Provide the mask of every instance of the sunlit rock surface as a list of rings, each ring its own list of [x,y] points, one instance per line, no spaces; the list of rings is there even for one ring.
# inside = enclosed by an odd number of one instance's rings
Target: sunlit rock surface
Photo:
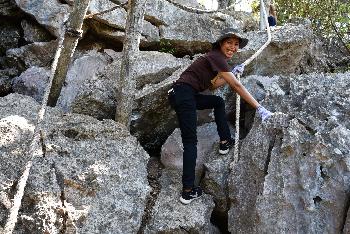
[[[15,233],[57,233],[61,232],[72,233],[135,233],[139,230],[147,197],[149,193],[146,166],[149,157],[135,138],[131,136],[126,130],[111,120],[99,121],[91,117],[77,114],[64,114],[57,109],[48,108],[42,129],[41,148],[44,155],[34,158],[18,217]],[[39,106],[32,98],[16,94],[12,94],[0,99],[0,156],[1,160],[0,185],[0,223],[4,226],[15,191],[15,187],[23,171],[24,166],[29,159],[28,146],[31,140]]]

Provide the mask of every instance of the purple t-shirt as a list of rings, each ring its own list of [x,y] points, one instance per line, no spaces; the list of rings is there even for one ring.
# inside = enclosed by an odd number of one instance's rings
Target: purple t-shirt
[[[219,72],[229,72],[230,70],[226,58],[222,52],[218,49],[214,49],[202,56],[197,59],[182,73],[176,83],[186,83],[191,85],[197,91],[201,92],[209,88],[211,84],[211,80],[215,78]]]

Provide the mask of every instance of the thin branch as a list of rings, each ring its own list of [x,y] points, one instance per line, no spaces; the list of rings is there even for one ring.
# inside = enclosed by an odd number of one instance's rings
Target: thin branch
[[[334,31],[335,32],[338,39],[343,46],[346,51],[350,54],[350,49],[346,44],[343,37],[342,36],[338,30],[334,22],[334,18],[332,14],[329,12],[334,12],[338,9],[336,8],[339,6],[334,4],[329,7],[332,9],[325,9],[328,14],[327,15],[328,17],[326,19],[331,26]],[[338,48],[342,49],[338,46],[337,44]]]
[[[106,10],[100,12],[94,13],[89,14],[84,17],[84,19],[92,18],[92,17],[103,14],[110,12],[118,8],[121,8],[125,6],[126,4],[127,6],[127,2],[122,4],[121,4]]]
[[[336,26],[332,20],[330,20],[331,25],[333,29],[337,35],[338,38],[342,44],[349,54],[350,54],[350,50],[344,41],[343,37],[340,34],[337,28],[336,27]]]
[[[191,7],[185,6],[176,2],[175,2],[172,0],[164,0],[178,7],[183,10],[190,12],[199,14],[208,13],[214,13],[218,11],[219,10],[214,10],[212,11],[199,9]]]

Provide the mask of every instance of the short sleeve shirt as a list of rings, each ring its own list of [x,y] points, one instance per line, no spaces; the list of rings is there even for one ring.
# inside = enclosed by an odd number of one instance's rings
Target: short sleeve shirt
[[[219,72],[229,72],[230,70],[226,58],[222,52],[218,49],[214,49],[202,56],[197,59],[182,73],[176,83],[186,83],[192,86],[196,90],[200,92],[205,90],[209,88],[211,84],[211,80],[215,78]]]

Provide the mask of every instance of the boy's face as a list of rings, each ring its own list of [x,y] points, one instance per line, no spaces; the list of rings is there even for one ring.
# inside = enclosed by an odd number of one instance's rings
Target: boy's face
[[[224,39],[220,44],[220,49],[221,51],[226,57],[228,59],[232,58],[233,54],[238,51],[239,47],[239,39],[235,37],[231,37],[231,38]]]

